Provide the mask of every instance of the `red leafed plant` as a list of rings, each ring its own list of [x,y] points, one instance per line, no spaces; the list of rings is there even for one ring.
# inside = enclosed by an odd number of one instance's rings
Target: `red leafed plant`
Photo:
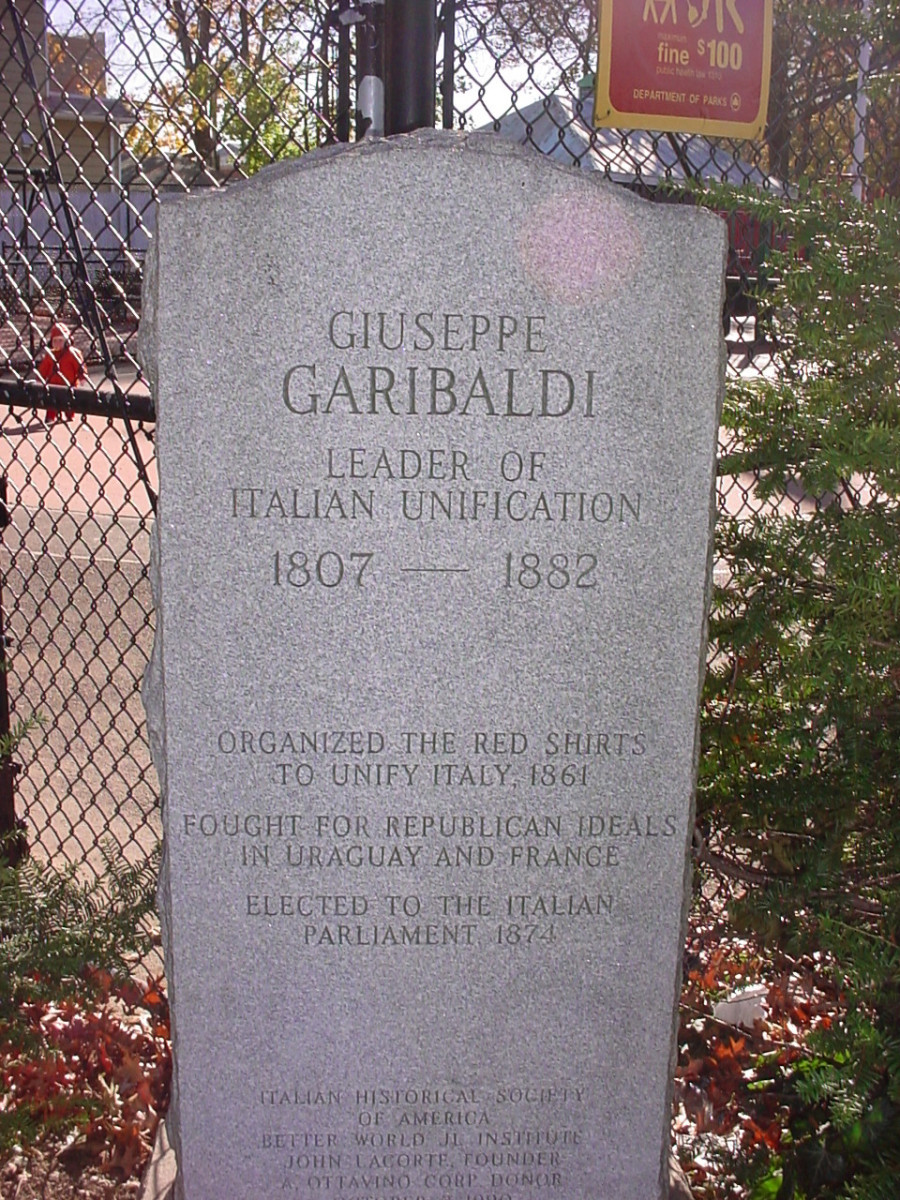
[[[135,958],[150,949],[157,863],[154,858],[137,867],[124,865],[108,850],[102,877],[88,883],[79,882],[73,869],[62,873],[29,859],[0,869],[0,1050],[0,1158],[52,1135],[66,1142],[61,1160],[73,1170],[89,1163],[123,1180],[137,1173],[149,1155],[158,1122],[167,1107],[171,1074],[168,1007],[158,979],[139,986],[130,975]]]
[[[25,1051],[22,1038],[6,1041],[7,1029],[0,1030],[0,1076],[4,1088],[3,1117],[22,1130],[30,1129],[69,1135],[70,1141],[60,1159],[72,1170],[90,1164],[124,1180],[138,1173],[150,1155],[158,1121],[167,1108],[171,1075],[167,1002],[157,981],[148,980],[144,987],[129,982],[116,984],[107,972],[95,972],[93,983],[99,990],[91,1007],[67,999],[57,1003],[43,1001],[26,1005],[22,1014],[27,1023],[29,1051]]]

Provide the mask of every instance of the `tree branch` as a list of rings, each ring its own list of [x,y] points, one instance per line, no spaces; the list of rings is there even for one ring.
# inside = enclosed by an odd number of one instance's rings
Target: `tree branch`
[[[698,864],[710,866],[718,873],[730,879],[750,885],[764,886],[784,881],[786,877],[773,874],[761,868],[747,866],[725,856],[710,850],[703,837],[695,832],[694,845],[694,859]],[[820,900],[834,900],[841,899],[857,915],[879,918],[884,914],[884,907],[880,902],[868,900],[860,896],[849,895],[845,892],[832,892],[820,891],[813,894]]]

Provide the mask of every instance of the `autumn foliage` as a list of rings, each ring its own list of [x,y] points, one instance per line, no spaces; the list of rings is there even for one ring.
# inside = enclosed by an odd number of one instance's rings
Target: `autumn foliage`
[[[0,1131],[27,1140],[55,1133],[66,1141],[60,1160],[73,1173],[86,1166],[98,1168],[116,1178],[127,1179],[137,1174],[149,1158],[159,1119],[167,1108],[171,1075],[168,1009],[159,981],[148,980],[142,985],[114,981],[110,973],[93,971],[90,980],[95,1002],[90,1005],[70,999],[51,1002],[46,999],[23,1004],[16,1029],[0,1026],[0,1077],[4,1097]]]
[[[122,864],[112,851],[105,851],[105,870],[100,878],[83,884],[73,869],[61,872],[30,859],[0,870],[0,1156],[52,1136],[63,1143],[62,1161],[74,1171],[88,1163],[122,1179],[135,1174],[148,1158],[159,1119],[166,1107],[171,1074],[168,1010],[159,980],[136,984],[131,976],[137,958],[152,950],[157,855],[137,868]]]

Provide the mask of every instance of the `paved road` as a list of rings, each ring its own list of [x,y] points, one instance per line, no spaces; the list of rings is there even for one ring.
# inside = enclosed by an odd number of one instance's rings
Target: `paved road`
[[[48,427],[38,414],[16,411],[0,418],[0,454],[8,482],[12,522],[0,542],[0,571],[7,628],[11,636],[9,686],[14,720],[38,711],[46,720],[17,754],[24,768],[17,782],[17,810],[27,818],[32,845],[53,860],[99,865],[99,841],[110,838],[132,862],[146,854],[159,835],[157,788],[147,749],[139,685],[152,643],[152,613],[147,569],[151,515],[149,498],[121,422],[80,417]],[[156,485],[153,444],[140,428],[135,435],[154,489]]]

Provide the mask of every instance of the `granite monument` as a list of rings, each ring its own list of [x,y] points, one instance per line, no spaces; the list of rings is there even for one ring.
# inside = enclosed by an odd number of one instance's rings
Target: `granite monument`
[[[164,795],[165,865],[161,888],[175,1054],[175,1092],[170,1120],[181,1200],[656,1200],[663,1195],[707,607],[716,441],[723,368],[720,316],[726,229],[717,216],[685,207],[656,204],[489,136],[428,133],[315,153],[220,193],[163,201],[146,286],[142,348],[158,406],[157,639],[146,689],[150,734]]]

